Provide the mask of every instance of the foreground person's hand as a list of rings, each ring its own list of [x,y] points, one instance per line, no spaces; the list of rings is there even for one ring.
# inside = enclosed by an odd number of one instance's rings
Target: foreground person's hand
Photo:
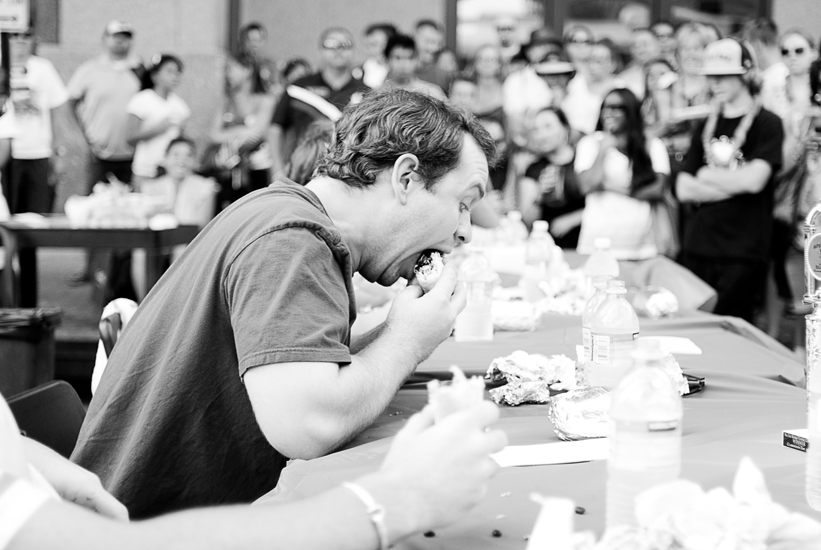
[[[397,435],[379,472],[365,477],[358,481],[385,507],[385,518],[390,540],[394,541],[409,534],[437,528],[451,523],[461,518],[480,501],[487,491],[487,483],[499,469],[498,465],[489,455],[503,449],[508,441],[503,431],[486,429],[499,418],[499,410],[492,402],[485,401],[475,406],[451,415],[434,425],[432,411],[428,408],[413,416]]]
[[[104,489],[97,475],[71,462],[52,450],[33,440],[24,438],[26,458],[34,466],[65,501],[72,502],[102,515],[116,519],[127,520],[129,516],[126,507]]]
[[[417,363],[423,360],[443,341],[450,335],[457,315],[464,309],[466,302],[466,292],[463,284],[458,283],[456,270],[452,265],[446,264],[439,279],[430,291],[425,295],[417,284],[410,284],[395,298],[387,319],[386,329],[398,335],[412,347]]]

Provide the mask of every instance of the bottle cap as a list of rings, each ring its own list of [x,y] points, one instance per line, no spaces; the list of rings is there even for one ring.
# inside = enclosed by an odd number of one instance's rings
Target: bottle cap
[[[611,280],[611,276],[607,275],[598,275],[593,278],[593,287],[597,289],[605,289],[608,285],[609,281]]]
[[[606,249],[610,249],[611,245],[611,240],[606,237],[599,237],[594,239],[594,245],[595,249],[599,250]]]
[[[625,295],[627,291],[622,282],[622,286],[608,286],[606,289],[606,293],[609,295]]]
[[[611,288],[618,288],[625,289],[626,287],[625,283],[623,280],[615,279],[609,279],[607,282],[606,288],[610,289]]]
[[[522,219],[522,214],[520,211],[516,210],[512,210],[507,213],[507,217],[510,219],[518,221]]]
[[[543,233],[547,233],[549,226],[548,222],[543,220],[538,220],[533,222],[533,227],[532,225],[533,232]]]

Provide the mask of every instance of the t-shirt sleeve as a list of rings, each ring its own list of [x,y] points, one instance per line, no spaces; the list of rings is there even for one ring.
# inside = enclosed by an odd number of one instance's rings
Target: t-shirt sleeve
[[[67,89],[53,64],[47,60],[43,64],[43,74],[46,81],[47,99],[48,106],[51,110],[64,104],[69,98],[69,94]]]
[[[784,136],[782,121],[774,114],[765,112],[760,115],[755,128],[751,128],[746,142],[751,146],[744,151],[746,160],[758,159],[763,160],[770,165],[773,173],[777,173],[783,164],[782,147]]]
[[[581,138],[576,147],[576,154],[574,168],[577,174],[590,169],[593,165],[598,154],[599,144],[597,135],[593,134]]]
[[[654,172],[658,174],[670,174],[671,170],[669,156],[666,148],[663,142],[657,138],[652,138],[649,142],[649,154]]]
[[[704,165],[704,150],[702,142],[702,133],[704,129],[704,121],[698,125],[691,138],[691,143],[686,155],[681,171],[693,175]]]
[[[149,105],[147,103],[145,94],[138,93],[131,97],[126,107],[126,112],[141,119],[145,119],[148,114]]]
[[[81,65],[73,74],[68,83],[68,92],[70,99],[77,100],[81,100],[85,95],[88,84],[88,78],[87,76],[88,70],[85,65]]]
[[[255,240],[240,253],[230,266],[224,287],[233,329],[241,377],[251,367],[287,362],[319,362],[350,363],[349,298],[342,269],[325,240],[311,229],[293,227],[273,231]]]
[[[18,132],[13,102],[11,100],[7,100],[5,106],[5,111],[0,118],[0,139],[11,139],[15,138]]]

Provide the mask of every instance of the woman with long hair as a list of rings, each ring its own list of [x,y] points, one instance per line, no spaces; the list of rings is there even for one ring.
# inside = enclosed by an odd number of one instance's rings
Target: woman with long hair
[[[666,148],[658,138],[646,138],[641,113],[641,103],[629,89],[619,88],[608,93],[603,100],[596,133],[582,138],[577,145],[575,164],[580,189],[586,200],[578,249],[582,253],[592,253],[595,238],[610,237],[613,250],[617,257],[627,259],[645,259],[668,251],[656,239],[662,230],[670,235],[672,227],[658,227],[653,203],[662,201],[669,190],[670,166]]]
[[[206,171],[212,171],[222,188],[219,203],[221,209],[249,192],[266,187],[270,182],[270,170],[273,164],[267,134],[274,108],[274,99],[267,91],[265,84],[253,59],[243,54],[230,54],[225,65],[225,98],[222,108],[215,118],[209,137],[212,143],[206,164]]]
[[[575,151],[571,138],[572,131],[567,118],[561,109],[554,107],[547,107],[534,114],[528,133],[528,146],[536,155],[519,184],[518,197],[524,223],[530,225],[536,220],[545,220],[549,222],[549,230],[557,244],[563,248],[577,248],[584,205],[584,197],[580,192],[574,167]]]
[[[179,84],[183,69],[183,62],[177,57],[170,54],[156,54],[151,60],[141,80],[141,91],[134,95],[127,105],[129,116],[127,124],[127,141],[136,147],[132,167],[135,181],[151,179],[158,176],[158,170],[165,156],[166,149],[171,141],[181,135],[185,125],[191,114],[189,107],[175,92]]]

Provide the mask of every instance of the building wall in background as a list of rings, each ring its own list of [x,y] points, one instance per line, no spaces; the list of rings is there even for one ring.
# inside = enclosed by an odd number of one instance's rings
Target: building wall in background
[[[318,57],[318,38],[321,31],[330,26],[340,26],[349,29],[355,36],[357,48],[357,59],[362,60],[364,56],[362,45],[362,31],[369,24],[377,22],[390,22],[396,25],[404,32],[412,32],[415,22],[422,18],[432,18],[444,24],[445,12],[445,0],[305,0],[295,1],[275,0],[241,0],[241,19],[243,23],[258,21],[264,24],[268,30],[268,55],[277,60],[286,60],[296,56],[304,57],[315,65]]]
[[[135,30],[133,51],[146,61],[155,53],[166,52],[180,56],[186,66],[178,93],[191,107],[192,117],[185,131],[201,145],[221,101],[223,52],[226,33],[227,0],[61,0],[59,7],[59,43],[40,43],[38,54],[52,60],[66,84],[77,67],[86,60],[100,53],[102,33],[106,23],[115,17],[133,23]],[[87,154],[84,140],[70,121],[59,119],[56,129],[70,136],[68,172],[58,191],[56,210],[61,211],[65,199],[72,194],[85,192],[85,159]]]
[[[793,28],[800,28],[810,33],[817,43],[818,39],[821,34],[821,1],[817,0],[773,0],[773,18],[782,32]]]

